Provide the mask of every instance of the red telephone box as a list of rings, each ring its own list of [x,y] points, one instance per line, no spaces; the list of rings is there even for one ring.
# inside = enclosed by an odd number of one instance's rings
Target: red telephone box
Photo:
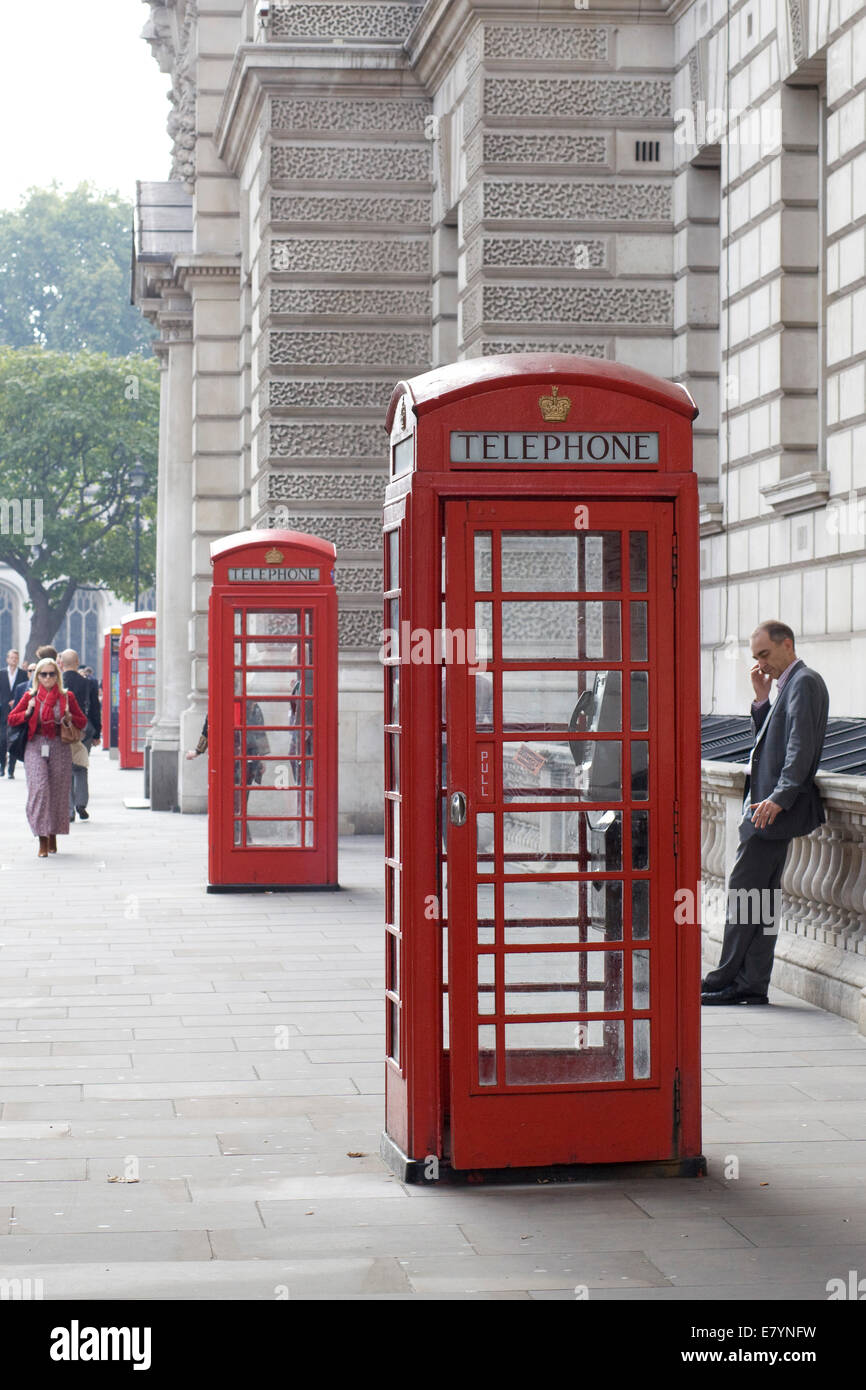
[[[119,763],[122,769],[141,769],[144,765],[144,751],[146,734],[154,715],[155,706],[156,638],[156,614],[152,612],[139,612],[122,619],[120,633],[118,718]]]
[[[700,937],[696,911],[680,926],[677,889],[698,893],[700,805],[698,506],[691,456],[692,399],[683,387],[613,363],[562,355],[526,354],[458,363],[398,384],[390,404],[391,476],[385,504],[386,1118],[382,1155],[405,1180],[423,1180],[442,1171],[655,1162],[671,1173],[700,1173],[699,1008]]]
[[[315,536],[283,530],[258,530],[229,536],[210,546],[214,573],[209,612],[210,685],[209,690],[209,892],[337,888],[337,604],[334,583],[335,546]]]
[[[119,665],[121,627],[113,627],[104,629],[102,673],[102,748],[112,751],[117,757],[118,741]]]

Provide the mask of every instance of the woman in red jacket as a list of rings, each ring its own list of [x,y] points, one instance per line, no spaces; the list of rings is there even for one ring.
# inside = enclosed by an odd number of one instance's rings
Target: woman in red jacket
[[[60,738],[61,723],[83,729],[87,721],[72,693],[65,690],[60,671],[54,659],[46,658],[37,663],[32,685],[8,716],[8,723],[13,726],[28,722],[28,739],[24,755],[28,792],[26,812],[31,831],[39,838],[38,858],[57,852],[56,835],[69,833],[69,800],[71,777],[71,746]]]

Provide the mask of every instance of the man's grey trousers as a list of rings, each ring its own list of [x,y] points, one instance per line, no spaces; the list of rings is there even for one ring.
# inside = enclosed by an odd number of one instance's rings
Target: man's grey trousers
[[[741,840],[729,879],[726,921],[719,965],[704,977],[703,989],[714,992],[732,985],[740,992],[766,996],[771,975],[778,927],[777,920],[781,881],[790,840],[766,840],[753,834]]]

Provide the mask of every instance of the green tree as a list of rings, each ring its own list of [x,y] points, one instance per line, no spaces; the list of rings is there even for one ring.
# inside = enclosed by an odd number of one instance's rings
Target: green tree
[[[141,504],[140,586],[143,590],[153,583],[155,563],[155,531],[159,401],[157,361],[133,356],[119,359],[92,353],[61,354],[38,348],[0,350],[0,559],[26,582],[32,621],[27,660],[40,644],[50,643],[65,616],[77,586],[101,584],[128,602],[134,598],[134,560],[135,501],[130,486],[130,471],[138,459],[146,472]]]
[[[0,343],[15,347],[38,345],[54,351],[69,352],[85,349],[120,357],[132,352],[147,352],[155,334],[130,301],[130,275],[132,240],[132,206],[115,194],[98,194],[91,185],[83,184],[67,194],[57,188],[31,190],[25,203],[19,210],[0,212]]]

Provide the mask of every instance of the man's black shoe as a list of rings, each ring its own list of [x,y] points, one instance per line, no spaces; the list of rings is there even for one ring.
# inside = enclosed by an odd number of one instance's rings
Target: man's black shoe
[[[769,1001],[766,995],[744,992],[733,986],[729,986],[721,990],[701,993],[701,1005],[767,1005]]]
[[[85,821],[89,819],[88,813],[86,809],[82,807],[76,807],[77,813],[80,819]]]

